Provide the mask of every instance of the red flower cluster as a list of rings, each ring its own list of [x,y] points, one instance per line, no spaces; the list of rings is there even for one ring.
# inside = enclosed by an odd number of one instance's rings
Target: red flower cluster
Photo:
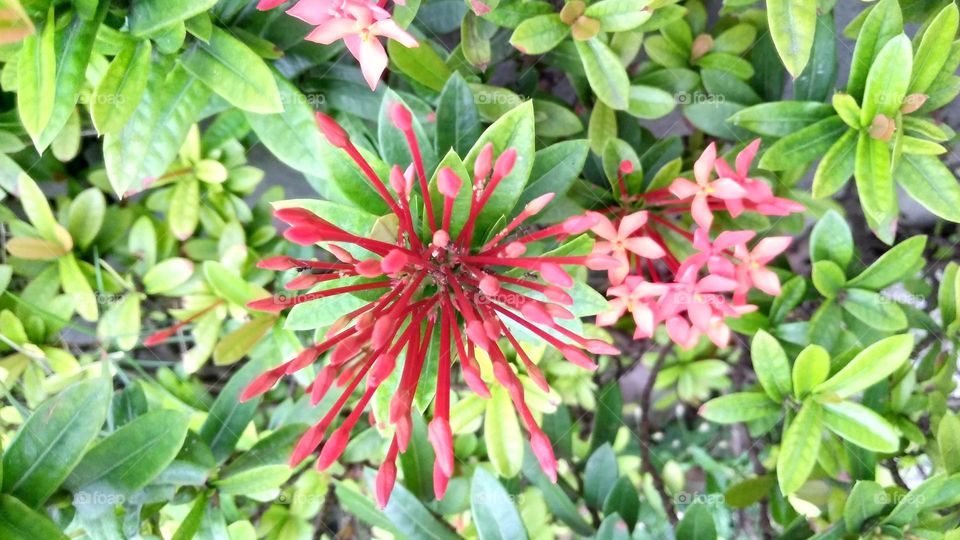
[[[608,271],[611,310],[597,317],[597,325],[613,325],[628,311],[636,323],[635,339],[650,338],[659,324],[664,323],[671,339],[682,348],[692,348],[704,334],[717,346],[725,347],[731,337],[725,320],[757,309],[745,301],[748,291],[753,287],[771,295],[779,295],[780,285],[777,275],[764,266],[787,248],[791,241],[789,237],[762,238],[751,251],[746,244],[756,236],[756,231],[723,231],[711,240],[710,230],[714,221],[713,212],[725,210],[734,218],[747,210],[770,216],[784,216],[804,210],[803,206],[791,200],[775,197],[767,182],[749,177],[749,168],[761,144],[758,138],[738,154],[734,169],[723,158],[717,158],[715,145],[711,143],[694,165],[694,181],[679,177],[667,188],[632,196],[628,194],[624,177],[634,169],[630,162],[623,162],[618,173],[621,200],[619,205],[595,215],[599,221],[592,230],[601,240],[595,246],[595,253],[611,255],[620,262]],[[678,255],[677,244],[666,241],[668,234],[688,243],[696,253],[686,257]],[[691,233],[672,217],[690,215],[697,229]]]
[[[316,362],[320,354],[330,352],[325,363],[308,390],[315,405],[333,385],[343,390],[326,415],[301,438],[290,460],[296,466],[322,444],[316,466],[324,470],[341,455],[353,429],[378,387],[400,366],[399,383],[389,405],[389,422],[395,429],[386,459],[376,477],[376,494],[379,504],[386,505],[396,478],[395,458],[410,444],[411,408],[432,337],[439,332],[439,364],[433,417],[429,424],[429,440],[435,450],[434,489],[440,499],[454,470],[453,440],[449,423],[452,363],[458,358],[463,379],[475,393],[489,397],[489,391],[481,377],[476,352],[480,348],[490,359],[496,381],[506,388],[530,436],[531,447],[545,472],[555,480],[557,466],[549,439],[538,426],[525,401],[523,387],[500,342],[509,343],[526,375],[547,391],[546,378],[520,347],[514,328],[526,329],[561,351],[566,360],[590,370],[597,367],[587,354],[618,354],[617,349],[604,342],[586,338],[558,324],[557,320],[571,319],[572,296],[565,291],[575,283],[563,266],[574,265],[606,270],[619,262],[607,255],[565,256],[524,256],[529,243],[548,239],[559,240],[586,232],[598,223],[600,216],[581,216],[507,240],[518,226],[542,210],[553,194],[533,199],[514,220],[481,246],[474,248],[478,216],[501,181],[512,172],[518,155],[510,148],[496,156],[490,143],[481,149],[473,171],[469,214],[459,234],[450,234],[454,201],[466,182],[448,167],[438,171],[436,189],[442,197],[443,207],[435,210],[430,195],[423,197],[423,210],[429,230],[420,237],[410,207],[415,175],[421,194],[430,192],[409,110],[398,104],[391,109],[391,120],[407,139],[414,162],[406,174],[395,164],[386,187],[337,122],[318,112],[318,125],[329,141],[352,157],[400,223],[398,237],[394,243],[357,236],[306,210],[297,208],[278,209],[275,216],[290,225],[283,236],[300,245],[313,246],[319,243],[336,258],[336,262],[278,257],[262,261],[260,267],[276,270],[300,269],[305,272],[288,284],[289,289],[306,289],[327,281],[332,287],[294,296],[275,296],[250,303],[257,310],[278,311],[304,302],[363,291],[383,291],[383,296],[341,317],[328,331],[325,341],[310,346],[293,359],[260,375],[241,395],[245,401],[269,390],[282,376],[292,374]],[[348,416],[334,431],[328,431],[360,384],[366,386]],[[369,258],[356,258],[342,246],[351,244],[369,253]]]

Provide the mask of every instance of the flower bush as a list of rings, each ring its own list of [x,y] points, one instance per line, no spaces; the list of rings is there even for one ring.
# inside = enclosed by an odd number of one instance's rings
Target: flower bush
[[[960,421],[956,413],[960,280],[960,190],[953,158],[960,12],[954,2],[767,0],[287,0],[4,0],[0,7],[0,384],[0,538],[306,539],[311,538],[678,538],[954,539],[960,537]]]

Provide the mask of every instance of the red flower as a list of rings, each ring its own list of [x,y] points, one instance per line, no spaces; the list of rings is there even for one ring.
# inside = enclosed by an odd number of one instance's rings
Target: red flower
[[[391,399],[388,420],[395,430],[385,462],[377,475],[375,492],[379,503],[385,506],[396,477],[395,457],[408,447],[412,430],[411,408],[432,337],[439,333],[439,364],[434,409],[428,432],[435,454],[434,487],[437,498],[442,497],[455,467],[452,436],[449,420],[453,361],[458,359],[464,382],[476,393],[489,397],[475,354],[479,348],[491,359],[495,380],[506,388],[530,436],[531,446],[545,472],[555,480],[556,464],[551,445],[527,406],[517,367],[507,360],[503,345],[511,345],[525,374],[546,390],[546,378],[521,349],[513,332],[522,327],[557,348],[569,361],[591,370],[597,366],[586,353],[615,354],[619,351],[603,341],[587,339],[559,325],[556,320],[572,318],[573,299],[566,291],[574,282],[563,266],[582,266],[607,270],[620,262],[606,255],[566,256],[523,256],[529,244],[543,240],[559,240],[586,232],[598,222],[595,216],[581,216],[507,240],[517,227],[544,208],[552,194],[531,201],[517,217],[485,243],[477,240],[477,218],[502,179],[510,174],[518,157],[512,148],[496,156],[490,143],[480,151],[471,179],[461,178],[449,167],[438,171],[436,189],[443,206],[435,210],[430,195],[422,198],[428,230],[420,237],[410,206],[414,180],[394,165],[389,181],[392,193],[360,154],[347,133],[332,119],[318,112],[318,124],[329,141],[353,158],[399,222],[399,235],[394,243],[357,236],[306,210],[293,207],[277,210],[276,216],[290,225],[283,235],[296,244],[311,246],[319,242],[336,257],[337,263],[279,257],[261,261],[260,267],[278,270],[298,268],[306,272],[290,284],[297,289],[330,280],[332,287],[295,296],[279,295],[250,303],[253,308],[275,312],[311,300],[364,291],[382,290],[382,296],[343,316],[328,332],[325,341],[310,346],[298,356],[258,377],[241,395],[244,401],[268,391],[279,379],[314,363],[321,353],[329,353],[327,361],[308,390],[315,405],[331,387],[342,388],[340,397],[318,424],[308,430],[294,450],[290,463],[299,464],[322,444],[316,466],[326,468],[341,455],[352,430],[378,388],[397,368],[401,369],[398,386]],[[408,109],[395,104],[390,117],[409,143],[420,194],[430,192]],[[458,233],[452,234],[453,205],[459,192],[471,189],[469,213]],[[365,383],[361,396],[340,426],[327,433],[360,383]],[[350,245],[368,252],[370,257],[356,258],[342,247]]]

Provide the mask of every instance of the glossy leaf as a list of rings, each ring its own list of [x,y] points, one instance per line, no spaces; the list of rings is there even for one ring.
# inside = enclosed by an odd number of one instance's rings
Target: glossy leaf
[[[712,422],[723,424],[728,424],[751,421],[780,414],[781,408],[779,404],[772,401],[765,393],[755,392],[742,392],[714,398],[700,407],[699,415]]]
[[[485,417],[484,437],[489,459],[495,470],[502,477],[511,478],[521,471],[523,460],[523,448],[524,438],[510,398],[505,389],[499,386],[494,386],[491,390],[491,397],[487,402]]]
[[[29,506],[37,507],[47,500],[58,488],[80,461],[89,444],[95,439],[106,417],[111,394],[107,379],[99,378],[76,383],[40,405],[19,429],[3,455],[3,491],[16,497]]]
[[[824,403],[823,421],[825,426],[842,438],[870,451],[888,453],[895,452],[899,447],[899,436],[895,428],[880,415],[864,406],[850,401],[844,401],[836,403]]]
[[[480,136],[481,130],[481,125],[473,94],[463,77],[458,73],[454,73],[447,82],[440,96],[437,108],[436,150],[441,155],[452,149],[461,155],[465,155]]]
[[[833,394],[841,398],[849,397],[869,387],[890,375],[909,359],[914,343],[913,337],[909,334],[900,334],[883,339],[871,345],[858,354],[838,372],[827,380],[814,388],[814,392],[820,394]]]
[[[765,151],[758,166],[771,170],[784,170],[802,166],[822,156],[848,129],[845,123],[838,117],[834,116],[820,121],[792,133],[779,140]]]
[[[751,345],[751,358],[754,370],[761,385],[772,401],[780,401],[785,397],[791,395],[792,389],[790,366],[785,353],[779,342],[771,335],[764,330],[760,330],[754,335]]]
[[[894,177],[907,194],[937,216],[953,222],[960,222],[960,185],[954,175],[937,157],[922,155],[912,155],[904,154],[901,158],[896,169]]]
[[[817,0],[767,0],[767,15],[770,31],[778,52],[788,71],[796,77],[802,73],[809,59],[813,46],[817,22]]]
[[[528,538],[523,523],[511,497],[497,479],[481,467],[477,467],[473,475],[470,488],[471,498],[470,508],[475,521],[479,538],[483,540],[502,540],[523,539]]]
[[[609,444],[604,444],[592,452],[587,460],[584,475],[584,499],[589,507],[598,510],[602,508],[608,494],[612,489],[619,475],[616,457],[612,448]]]
[[[799,412],[785,429],[777,462],[777,476],[781,492],[785,494],[791,494],[798,490],[806,481],[816,463],[821,441],[821,429],[822,407],[815,401],[809,399],[804,401]]]
[[[861,273],[849,281],[849,286],[876,290],[880,290],[906,277],[908,272],[915,269],[921,261],[927,238],[925,235],[917,235],[901,242],[893,247],[882,255]]]
[[[574,41],[588,80],[598,99],[613,109],[618,110],[628,109],[630,96],[630,81],[625,69],[617,57],[603,41],[596,37],[586,41]]]

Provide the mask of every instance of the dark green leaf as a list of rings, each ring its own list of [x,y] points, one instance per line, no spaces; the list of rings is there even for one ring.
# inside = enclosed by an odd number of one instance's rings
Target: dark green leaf
[[[619,475],[616,456],[608,442],[593,451],[587,461],[584,474],[584,497],[589,507],[598,510],[602,508],[608,494],[613,487]]]
[[[525,539],[527,535],[519,513],[513,502],[512,498],[498,481],[482,467],[476,467],[471,483],[471,509],[477,529],[477,534],[481,540],[502,540]]]
[[[459,155],[465,155],[474,144],[481,134],[481,125],[473,94],[463,77],[458,73],[454,73],[447,82],[440,96],[436,116],[436,150],[440,155],[451,149],[455,150]]]

